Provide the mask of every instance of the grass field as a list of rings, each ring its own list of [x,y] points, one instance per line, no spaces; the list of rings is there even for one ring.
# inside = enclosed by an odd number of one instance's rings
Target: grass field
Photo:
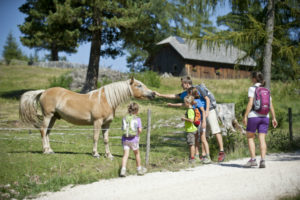
[[[37,130],[0,130],[0,199],[16,198],[20,199],[34,195],[43,191],[56,191],[69,184],[79,184],[90,183],[101,179],[118,177],[122,155],[122,148],[120,140],[122,133],[120,129],[122,118],[126,112],[127,102],[117,109],[116,116],[112,124],[110,134],[110,147],[115,159],[112,161],[104,157],[104,147],[102,138],[100,139],[98,148],[101,155],[100,159],[91,157],[92,147],[92,130],[77,130],[81,129],[91,129],[91,126],[75,126],[60,119],[53,128],[60,129],[72,129],[70,130],[53,130],[50,137],[52,147],[56,154],[43,155],[40,135]],[[149,171],[179,170],[188,166],[188,151],[181,128],[174,128],[180,121],[180,117],[184,115],[184,109],[166,108],[166,100],[158,98],[152,101],[136,101],[141,105],[140,116],[145,127],[147,123],[147,110],[150,109],[152,114],[151,146],[150,163],[147,167]],[[18,120],[18,106],[20,95],[28,90],[45,88],[49,87],[49,78],[55,76],[57,77],[70,71],[65,69],[52,69],[24,66],[6,66],[0,65],[0,128],[16,128],[23,127]],[[272,130],[268,136],[269,152],[275,151],[290,150],[287,132],[288,128],[287,117],[287,107],[293,107],[294,134],[300,136],[300,97],[293,93],[295,87],[299,89],[299,83],[290,83],[272,82],[272,95],[276,110],[282,122],[280,130]],[[249,80],[243,79],[241,80],[204,80],[207,87],[211,89],[219,103],[226,102],[238,103],[243,99],[242,94],[247,94],[247,89],[251,84]],[[248,151],[245,137],[240,134],[234,134],[224,137],[224,142],[227,153],[227,160],[248,155]],[[150,88],[161,93],[179,93],[181,90],[178,78],[162,79],[160,88]],[[142,161],[145,160],[146,130],[142,132],[140,145]],[[212,157],[216,161],[218,151],[215,138],[209,138]],[[135,174],[135,161],[132,152],[127,167],[130,174]],[[195,80],[194,83],[199,83],[203,80]]]

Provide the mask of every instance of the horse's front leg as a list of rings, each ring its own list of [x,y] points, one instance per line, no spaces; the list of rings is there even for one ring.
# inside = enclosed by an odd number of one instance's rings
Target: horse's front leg
[[[100,131],[103,121],[99,119],[97,120],[95,120],[94,123],[94,135],[93,140],[94,138],[94,143],[92,155],[97,158],[101,157],[100,156],[98,152],[97,148],[99,137]]]
[[[102,128],[102,132],[104,141],[106,156],[108,158],[112,160],[113,160],[114,157],[113,156],[110,151],[109,144],[109,130],[110,122],[109,122],[105,124],[103,124]]]

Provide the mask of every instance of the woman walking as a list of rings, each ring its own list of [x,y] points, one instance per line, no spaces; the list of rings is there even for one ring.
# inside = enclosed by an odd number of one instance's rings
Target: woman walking
[[[245,165],[245,167],[253,167],[258,165],[255,158],[255,144],[254,140],[257,131],[259,140],[261,157],[259,168],[265,168],[266,166],[265,161],[265,157],[267,149],[265,138],[266,137],[269,125],[269,111],[271,112],[272,118],[272,124],[275,129],[277,127],[277,123],[274,108],[272,103],[272,99],[270,95],[270,91],[266,88],[264,88],[265,82],[263,78],[263,74],[260,72],[252,72],[252,83],[255,84],[248,89],[248,96],[249,100],[244,117],[243,122],[247,127],[246,132],[247,130],[247,136],[249,149],[251,158]]]

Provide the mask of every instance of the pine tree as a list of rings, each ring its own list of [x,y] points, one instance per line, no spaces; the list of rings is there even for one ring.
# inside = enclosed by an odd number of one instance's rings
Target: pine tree
[[[5,60],[7,65],[9,65],[12,59],[18,59],[22,60],[24,57],[21,50],[20,49],[16,41],[16,40],[13,35],[12,32],[10,32],[7,37],[6,43],[3,49],[4,49],[2,55]]]
[[[56,1],[40,0],[28,0],[18,9],[27,16],[24,23],[19,26],[20,31],[25,35],[21,37],[21,42],[26,46],[32,48],[41,49],[45,49],[51,51],[51,60],[55,61],[59,59],[58,53],[62,51],[69,53],[75,53],[78,45],[78,41],[80,33],[81,18],[77,18],[78,13],[80,10],[71,8],[71,1],[69,0]]]
[[[87,1],[82,4],[73,4],[78,8],[82,8],[84,14],[83,16],[83,23],[82,38],[88,41],[91,41],[91,47],[88,67],[85,84],[81,92],[85,93],[96,88],[98,76],[100,56],[110,56],[113,58],[118,55],[122,54],[124,50],[120,44],[124,39],[128,39],[124,33],[127,32],[132,31],[138,26],[148,19],[142,12],[149,4],[139,1],[108,0],[95,0],[91,1]]]

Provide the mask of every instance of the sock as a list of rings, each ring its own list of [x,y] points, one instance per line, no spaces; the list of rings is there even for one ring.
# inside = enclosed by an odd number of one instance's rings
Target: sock
[[[138,165],[137,170],[141,170],[142,168],[143,167],[139,166]]]
[[[121,170],[125,170],[126,172],[126,167],[122,167]]]
[[[195,159],[195,157],[191,157],[190,159]]]

